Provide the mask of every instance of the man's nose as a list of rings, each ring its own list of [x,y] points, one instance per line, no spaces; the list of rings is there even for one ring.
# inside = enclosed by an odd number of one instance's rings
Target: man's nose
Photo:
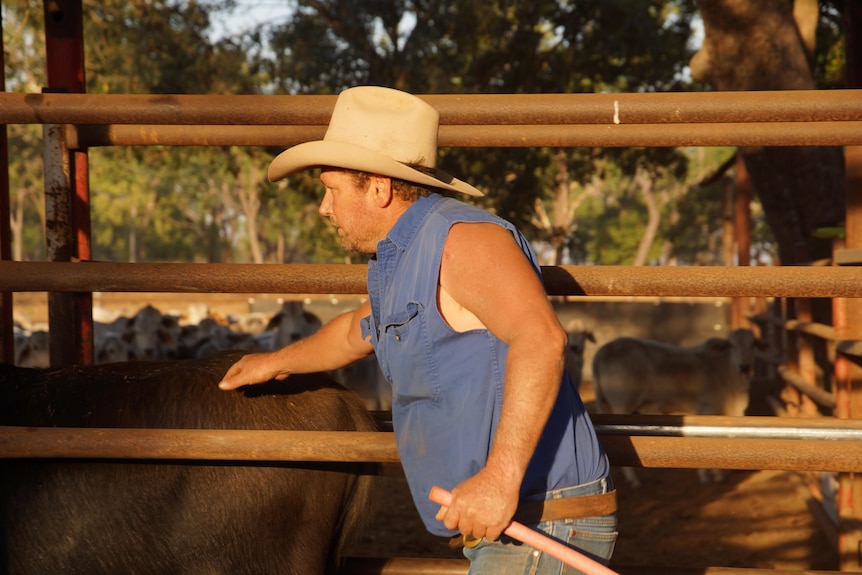
[[[331,206],[331,200],[329,192],[326,192],[323,197],[319,206],[318,210],[321,216],[325,217],[329,217],[332,213]]]

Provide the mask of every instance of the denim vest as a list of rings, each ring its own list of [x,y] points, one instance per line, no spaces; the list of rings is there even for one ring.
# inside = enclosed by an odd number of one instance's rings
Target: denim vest
[[[483,210],[434,193],[413,203],[378,245],[376,256],[369,262],[368,285],[372,314],[362,319],[362,336],[370,337],[383,373],[393,387],[393,422],[398,451],[415,502],[428,531],[446,537],[455,534],[434,518],[439,506],[426,499],[433,485],[450,490],[482,469],[489,454],[501,411],[508,346],[485,329],[456,333],[441,316],[436,303],[442,251],[451,226],[460,222],[491,222],[510,230],[539,275],[537,259],[525,238],[511,224]],[[586,483],[605,477],[610,468],[582,402],[570,378],[565,374],[557,400],[522,483],[521,497]]]

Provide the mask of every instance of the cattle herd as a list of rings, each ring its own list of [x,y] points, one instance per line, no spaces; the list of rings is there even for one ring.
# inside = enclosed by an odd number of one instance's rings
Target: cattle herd
[[[0,460],[1,573],[334,573],[347,540],[361,532],[361,518],[371,499],[371,470],[358,464],[315,465],[292,463],[250,464],[65,460]],[[146,306],[133,316],[98,322],[94,330],[96,365],[49,369],[47,333],[16,330],[16,365],[0,365],[0,426],[44,427],[265,429],[371,431],[379,428],[370,411],[390,409],[388,384],[382,379],[374,357],[334,373],[305,375],[226,393],[216,387],[222,375],[241,354],[273,349],[315,332],[321,322],[298,303],[290,303],[274,315],[253,314],[225,320],[203,313],[191,323]],[[612,413],[693,413],[709,415],[743,415],[747,403],[754,348],[759,345],[749,330],[736,330],[726,338],[713,337],[695,346],[684,347],[624,336],[598,346],[592,365],[597,411]],[[567,369],[579,386],[585,347],[596,340],[592,333],[577,321],[568,325]],[[629,470],[628,476],[635,485],[638,478]]]

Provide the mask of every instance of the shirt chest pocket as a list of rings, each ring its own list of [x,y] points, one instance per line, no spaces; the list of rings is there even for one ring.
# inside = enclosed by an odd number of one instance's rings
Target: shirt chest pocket
[[[402,310],[388,315],[382,318],[377,352],[381,362],[381,367],[387,379],[391,382],[393,390],[393,402],[403,404],[426,399],[435,399],[438,395],[438,377],[423,306],[417,302],[408,302]]]

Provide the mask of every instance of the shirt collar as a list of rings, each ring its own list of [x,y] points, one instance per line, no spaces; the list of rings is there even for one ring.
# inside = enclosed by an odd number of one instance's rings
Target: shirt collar
[[[444,197],[439,194],[433,193],[427,196],[423,196],[414,201],[400,217],[390,230],[384,239],[378,244],[377,251],[379,253],[384,242],[394,244],[398,249],[403,251],[410,243],[417,230],[418,230],[428,214]]]

